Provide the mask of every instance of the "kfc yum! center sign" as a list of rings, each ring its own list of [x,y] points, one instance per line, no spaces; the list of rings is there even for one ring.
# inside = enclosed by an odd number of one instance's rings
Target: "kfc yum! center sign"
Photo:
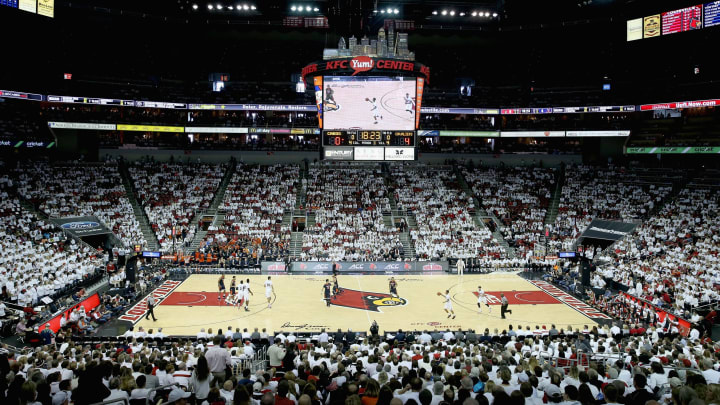
[[[304,81],[307,76],[340,76],[345,75],[354,76],[358,74],[365,73],[385,76],[390,75],[419,77],[424,78],[426,83],[429,81],[430,71],[429,67],[415,61],[381,58],[374,58],[367,56],[358,56],[356,57],[330,60],[312,63],[306,66],[302,70],[302,77]]]

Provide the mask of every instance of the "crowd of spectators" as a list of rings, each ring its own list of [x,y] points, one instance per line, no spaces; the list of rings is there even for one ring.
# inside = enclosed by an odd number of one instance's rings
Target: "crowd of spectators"
[[[283,261],[287,258],[291,232],[290,225],[282,225],[284,214],[292,211],[296,204],[297,190],[300,180],[300,166],[279,164],[270,166],[250,166],[238,165],[226,190],[220,210],[224,212],[224,221],[219,226],[211,225],[208,229],[208,233],[200,248],[203,253],[214,253],[220,265],[230,267],[256,265],[259,260]]]
[[[495,168],[464,170],[462,174],[483,208],[497,217],[505,225],[501,230],[506,241],[516,250],[516,254],[529,261],[533,253],[534,245],[544,233],[544,221],[546,213],[555,185],[555,173],[553,169],[549,169],[537,167],[528,168],[524,167],[498,167]]]
[[[116,399],[182,404],[343,405],[373,404],[377,405],[526,404],[558,403],[571,404],[644,404],[648,403],[711,404],[720,402],[720,373],[716,354],[720,348],[706,336],[682,337],[674,329],[648,329],[616,325],[602,327],[557,329],[555,325],[509,325],[504,331],[399,331],[381,336],[376,332],[366,337],[353,332],[318,333],[307,338],[281,332],[274,336],[235,328],[203,331],[196,337],[169,340],[161,331],[132,329],[114,340],[83,346],[84,339],[72,339],[64,332],[44,335],[47,344],[28,354],[0,354],[0,396],[6,404],[50,403],[83,405]],[[268,355],[262,363],[245,361],[259,351]]]
[[[453,168],[448,166],[430,166],[418,164],[414,165],[396,165],[391,167],[390,176],[394,184],[394,196],[399,210],[406,212],[414,218],[417,224],[417,229],[409,228],[417,259],[467,258],[474,257],[484,261],[489,261],[505,258],[504,250],[493,237],[489,230],[475,222],[473,217],[476,213],[472,197],[465,194],[461,189]]]
[[[672,190],[672,184],[641,182],[633,172],[625,168],[613,166],[601,167],[582,165],[570,165],[565,169],[566,175],[561,194],[556,221],[552,225],[552,239],[551,244],[555,251],[564,251],[573,250],[572,245],[593,219],[617,220],[625,222],[640,221],[649,216],[654,209],[662,203]]]
[[[74,286],[95,273],[97,268],[103,266],[107,257],[83,244],[76,243],[74,239],[68,240],[60,229],[51,223],[40,219],[33,213],[23,208],[15,193],[16,188],[13,180],[3,175],[0,179],[0,233],[0,248],[4,253],[0,260],[0,301],[12,302],[24,307],[32,307],[38,305],[42,297],[53,297],[62,293],[69,294]]]
[[[162,250],[171,250],[175,242],[181,246],[187,243],[194,237],[197,226],[193,221],[198,211],[209,208],[226,170],[226,166],[198,163],[188,164],[149,162],[142,161],[134,163],[128,168],[138,201],[142,205],[150,223],[157,237]]]
[[[378,260],[396,260],[404,258],[404,249],[400,241],[398,231],[394,224],[385,225],[383,213],[391,213],[390,197],[380,165],[366,166],[335,167],[322,164],[313,164],[309,169],[307,177],[302,180],[306,193],[306,208],[310,216],[314,216],[314,225],[308,225],[303,234],[301,260],[347,260],[351,261]]]
[[[720,246],[720,221],[717,215],[720,197],[717,191],[711,188],[684,188],[676,197],[627,236],[598,258],[600,262],[609,263],[601,271],[605,279],[612,280],[622,289],[634,296],[642,298],[670,312],[690,318],[692,309],[720,300],[720,295],[716,286],[720,283],[720,261],[717,256]]]
[[[147,244],[124,188],[118,168],[116,163],[93,164],[71,163],[50,163],[34,161],[20,164],[14,172],[19,193],[47,215],[57,218],[84,216],[96,216],[105,224],[122,243],[126,249],[138,245],[143,247]]]

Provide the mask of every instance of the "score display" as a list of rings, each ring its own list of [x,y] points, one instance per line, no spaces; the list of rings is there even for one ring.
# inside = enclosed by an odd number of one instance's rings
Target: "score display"
[[[327,130],[323,132],[323,146],[395,146],[414,147],[416,144],[415,131],[389,131],[367,130]]]

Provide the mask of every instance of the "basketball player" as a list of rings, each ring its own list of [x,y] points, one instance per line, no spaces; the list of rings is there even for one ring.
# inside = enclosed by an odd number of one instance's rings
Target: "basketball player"
[[[334,99],[334,91],[330,86],[326,86],[325,95],[325,102],[327,103],[336,104],[336,102]]]
[[[246,281],[243,299],[244,299],[244,301],[245,311],[249,311],[248,304],[249,306],[249,296],[254,294],[250,289],[250,279],[247,279]]]
[[[240,280],[236,295],[237,295],[235,302],[235,304],[238,310],[239,310],[243,302],[244,293],[245,289],[245,284],[244,286],[243,280]]]
[[[450,295],[449,290],[446,290],[445,294],[443,297],[445,302],[444,309],[447,314],[448,312],[448,318],[456,319],[455,318],[455,316],[452,304]]]
[[[482,313],[482,305],[488,306],[488,310],[490,314],[492,312],[492,308],[488,303],[488,301],[484,291],[482,287],[478,285],[478,300],[477,305],[479,309],[479,313]]]
[[[268,304],[267,308],[271,308],[271,302],[272,294],[274,293],[274,289],[272,281],[270,276],[269,275],[267,280],[264,284],[265,288],[265,293]]]
[[[324,299],[326,302],[326,306],[330,307],[331,297],[331,290],[332,286],[329,280],[327,278],[323,287],[323,295]]]
[[[231,295],[235,295],[236,293],[236,276],[233,276],[231,280],[230,289],[230,293]]]
[[[405,106],[405,111],[409,112],[412,115],[414,112],[414,101],[409,95],[409,93],[406,93],[404,100]]]
[[[239,301],[239,295],[237,294],[228,294],[225,300],[226,304],[232,306],[238,305],[237,304],[238,299]]]
[[[224,298],[224,296],[223,296],[226,290],[224,280],[225,275],[224,274],[219,278],[218,283],[218,300],[220,300]]]
[[[390,294],[394,297],[398,297],[397,288],[397,283],[394,279],[392,276],[389,282],[389,286]]]
[[[378,124],[378,117],[381,121],[383,118],[380,114],[376,101],[376,97],[373,97],[371,101],[369,98],[364,99],[372,105],[370,112],[373,114],[374,124]]]

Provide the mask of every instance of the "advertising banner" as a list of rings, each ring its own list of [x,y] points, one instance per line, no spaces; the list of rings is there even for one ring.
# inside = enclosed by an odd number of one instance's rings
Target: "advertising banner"
[[[590,238],[616,241],[620,240],[625,236],[633,231],[637,225],[633,223],[627,223],[616,221],[611,221],[594,219],[585,231],[581,234],[581,238]]]
[[[626,147],[625,152],[627,154],[715,154],[720,153],[720,147]]]
[[[37,5],[37,13],[47,17],[54,18],[54,0],[38,0]]]
[[[184,127],[185,133],[225,133],[244,134],[248,134],[248,128],[234,127]]]
[[[84,307],[87,314],[90,314],[94,309],[100,305],[100,299],[98,293],[93,294],[79,303],[69,308],[48,321],[43,323],[39,328],[38,332],[42,332],[45,328],[48,322],[52,331],[56,333],[60,330],[60,324],[62,316],[65,315],[67,321],[74,309]]]
[[[323,158],[326,160],[333,160],[352,161],[354,157],[352,147],[325,147],[323,150]]]
[[[454,130],[439,130],[439,136],[466,137],[499,137],[501,132],[497,131],[476,131]]]
[[[285,262],[275,261],[262,261],[261,264],[261,271],[264,272],[273,271],[282,272],[286,272],[287,270],[287,266]]]
[[[647,16],[643,18],[643,38],[648,38],[659,37],[661,33],[661,18],[660,14],[653,15]]]
[[[142,125],[132,125],[118,124],[116,128],[119,131],[149,132],[170,132],[181,133],[185,132],[184,127],[166,126]]]
[[[632,41],[642,39],[643,35],[643,18],[636,18],[638,19],[628,20],[627,23],[627,41]]]
[[[374,58],[367,56],[358,56],[354,57],[315,62],[308,65],[303,68],[301,74],[304,81],[307,76],[336,76],[349,75],[354,76],[360,73],[366,73],[372,76],[386,76],[413,75],[424,79],[426,85],[429,84],[430,68],[421,63],[413,61],[383,58]]]
[[[446,261],[439,261],[435,262],[334,262],[339,273],[392,273],[415,272],[446,272],[449,268],[449,263]],[[330,273],[332,270],[333,262],[318,262],[310,261],[308,262],[294,262],[290,263],[290,272],[295,273],[321,273],[325,272]]]
[[[612,131],[566,131],[566,137],[626,137],[630,136],[630,130],[616,130]]]
[[[419,126],[420,117],[421,111],[422,100],[424,89],[424,79],[419,77],[416,81],[416,85],[415,114],[415,128],[416,130]]]
[[[500,137],[509,138],[520,138],[543,137],[565,137],[565,131],[504,131],[500,132]]]
[[[316,106],[318,118],[318,123],[320,128],[324,128],[323,123],[323,76],[317,76],[313,78],[314,82],[314,88],[316,100]]]
[[[624,292],[620,292],[624,297],[633,301],[641,304],[645,308],[651,308],[655,311],[658,316],[660,320],[660,325],[664,324],[666,317],[670,316],[670,320],[674,323],[677,323],[677,327],[680,332],[683,336],[688,336],[691,328],[691,323],[683,318],[679,318],[671,314],[669,314],[658,307],[642,299],[635,297]]]
[[[385,161],[411,161],[415,159],[415,148],[405,148],[385,147]]]
[[[359,161],[380,161],[384,160],[385,153],[383,147],[354,147],[354,160]]]
[[[687,101],[664,103],[641,105],[639,109],[642,111],[661,110],[672,109],[697,108],[706,107],[714,107],[720,105],[720,99],[713,99],[709,100],[705,100]]]
[[[51,218],[52,221],[65,231],[77,237],[84,237],[112,233],[96,216],[84,216],[82,217]]]
[[[114,124],[85,123],[75,122],[48,122],[48,127],[55,129],[68,129],[91,130],[109,130],[111,131],[116,129],[116,125]]]
[[[500,110],[496,108],[495,109],[487,108],[456,108],[434,107],[421,107],[421,113],[426,114],[456,114],[479,115],[496,115],[500,114]]]

